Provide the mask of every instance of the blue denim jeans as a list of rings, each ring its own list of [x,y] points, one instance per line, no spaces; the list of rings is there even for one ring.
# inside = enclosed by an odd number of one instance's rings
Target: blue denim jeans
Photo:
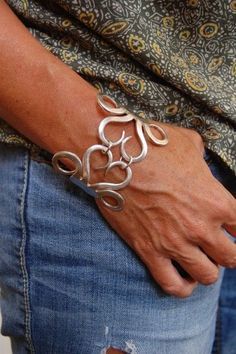
[[[236,269],[225,269],[224,274],[223,280],[220,293],[217,317],[216,330],[215,335],[215,339],[212,354],[236,354],[236,285]],[[206,158],[213,174],[236,198],[236,179],[229,170],[225,168],[221,162],[216,158],[212,158],[209,153],[206,156]],[[236,243],[235,239],[232,240]]]
[[[136,255],[111,228],[99,212],[93,199],[75,186],[65,177],[54,173],[50,164],[23,148],[0,144],[0,159],[1,163],[0,176],[1,186],[0,195],[0,273],[2,324],[2,334],[11,337],[12,347],[14,354],[99,354],[106,352],[106,348],[114,347],[133,354],[211,354],[213,346],[220,289],[224,271],[222,267],[217,283],[207,286],[199,285],[190,297],[182,299],[165,294],[153,280],[147,269]],[[225,349],[219,346],[219,336],[223,336],[223,340],[229,340],[229,348],[235,340],[231,334],[235,332],[236,272],[232,270],[225,286],[221,322],[225,328],[219,332],[215,346],[215,353],[236,354],[236,349]],[[224,320],[231,311],[235,320]],[[213,171],[216,165],[206,156]]]

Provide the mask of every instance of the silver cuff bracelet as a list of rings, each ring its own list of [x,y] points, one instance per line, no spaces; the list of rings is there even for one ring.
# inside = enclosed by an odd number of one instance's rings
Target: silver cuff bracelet
[[[83,155],[82,160],[74,153],[66,151],[60,151],[54,154],[52,161],[54,169],[61,174],[70,176],[70,180],[90,195],[100,200],[106,207],[115,211],[119,211],[123,209],[124,205],[124,197],[117,191],[126,187],[130,182],[132,178],[132,173],[131,164],[142,161],[146,156],[148,151],[147,138],[154,144],[163,146],[168,143],[168,138],[166,133],[160,126],[155,123],[150,123],[138,117],[123,107],[119,107],[115,101],[108,96],[98,94],[97,98],[99,106],[105,111],[109,113],[109,116],[103,119],[99,125],[98,130],[98,134],[101,144],[96,144],[89,147]],[[134,122],[138,140],[141,147],[140,153],[136,156],[132,156],[128,154],[125,148],[126,143],[133,136],[126,136],[125,130],[123,130],[120,138],[114,142],[105,136],[105,127],[112,122],[125,123],[133,121]],[[94,169],[104,169],[104,178],[108,171],[115,167],[125,171],[125,176],[123,181],[119,183],[112,183],[104,181],[91,184],[90,159],[91,154],[96,151],[99,151],[108,158],[105,166],[101,167],[94,167]],[[63,158],[71,160],[75,166],[73,170],[63,169],[59,160]],[[113,161],[112,147],[120,145],[120,160]],[[151,128],[157,129],[163,139],[158,139],[153,133]],[[110,203],[104,198],[110,197],[115,203]]]

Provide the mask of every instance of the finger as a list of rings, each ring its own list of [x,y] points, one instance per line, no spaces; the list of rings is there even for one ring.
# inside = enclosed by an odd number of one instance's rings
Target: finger
[[[143,259],[154,279],[161,287],[165,292],[171,295],[183,298],[191,295],[194,289],[197,285],[196,281],[192,279],[186,279],[182,277],[172,263],[171,260],[163,256],[158,256],[154,257],[148,257],[148,261]]]
[[[226,221],[233,222],[235,225],[236,219],[236,200],[235,198],[230,192],[221,182],[216,179],[215,180],[217,184],[217,187],[216,187],[220,192],[221,193],[219,197],[216,197],[220,203],[221,208],[220,208],[222,216],[227,218],[223,221]]]
[[[229,232],[232,236],[236,237],[236,201],[232,195],[230,194],[228,194],[227,197],[225,204],[226,205],[222,205],[223,208],[222,209],[221,218],[224,222],[222,226],[225,230]],[[226,189],[227,193],[229,193],[228,191],[227,191]]]
[[[236,244],[234,244],[224,233],[221,228],[215,235],[215,237],[207,238],[203,240],[202,240],[200,245],[204,252],[208,255],[217,263],[225,267],[230,268],[236,268]]]
[[[183,250],[181,252],[175,259],[188,274],[194,279],[200,283],[206,285],[214,284],[217,280],[219,275],[219,267],[208,258],[207,255],[202,252],[198,247],[190,245]]]
[[[225,211],[222,216],[222,218],[224,221],[223,225],[222,225],[232,236],[236,237],[236,201],[234,197],[230,194],[228,196],[227,194],[227,205],[224,207]],[[226,190],[228,194],[229,192]]]
[[[215,178],[216,185],[217,183],[215,190],[215,204],[216,208],[214,209],[215,215],[218,219],[222,221],[222,227],[226,229],[232,236],[236,237],[236,200],[232,194],[216,179]]]

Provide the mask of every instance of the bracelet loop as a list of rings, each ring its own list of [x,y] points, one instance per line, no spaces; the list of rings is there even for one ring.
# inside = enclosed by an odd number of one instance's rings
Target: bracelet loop
[[[117,103],[109,96],[98,94],[97,98],[99,106],[110,115],[101,121],[98,128],[98,133],[101,143],[90,146],[83,154],[82,160],[74,153],[66,151],[60,151],[53,155],[52,162],[53,166],[56,171],[64,175],[70,176],[71,181],[81,188],[90,195],[96,198],[106,207],[114,211],[121,211],[124,206],[124,197],[117,191],[128,186],[132,178],[132,172],[131,165],[141,161],[146,157],[148,150],[147,139],[155,145],[160,146],[165,146],[168,142],[168,137],[164,129],[155,123],[149,123],[140,119],[134,114],[122,107],[118,107]],[[126,152],[125,145],[133,136],[126,136],[125,130],[123,130],[120,138],[115,141],[111,141],[105,134],[105,129],[108,124],[117,123],[126,123],[134,121],[136,132],[141,150],[137,156],[130,155]],[[104,179],[108,172],[115,168],[122,169],[125,173],[124,179],[120,182],[115,183],[104,180],[99,182],[91,183],[91,155],[97,151],[107,156],[107,163],[103,166],[93,166],[94,170],[104,169]],[[60,160],[64,158],[69,159],[74,165],[74,169],[64,169],[60,164]],[[114,161],[112,152],[112,148],[120,145],[120,160]],[[151,128],[157,129],[162,138],[157,138],[153,133]],[[107,201],[106,198],[110,199],[114,202]]]

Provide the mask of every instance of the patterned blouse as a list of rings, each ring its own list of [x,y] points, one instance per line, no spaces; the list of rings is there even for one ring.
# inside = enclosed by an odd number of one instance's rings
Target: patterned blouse
[[[206,146],[218,155],[236,173],[236,0],[74,0],[8,0],[8,4],[27,27],[33,36],[47,49],[103,93],[106,93],[141,117],[147,117],[197,130],[201,134]],[[0,120],[0,141],[29,147],[33,144]]]

